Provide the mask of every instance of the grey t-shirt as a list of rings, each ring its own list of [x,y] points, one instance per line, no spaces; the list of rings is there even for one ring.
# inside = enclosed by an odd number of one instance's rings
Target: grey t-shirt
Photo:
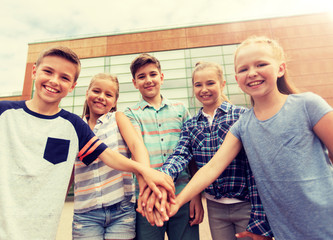
[[[333,239],[333,167],[328,157],[326,148],[312,130],[319,120],[333,109],[320,97],[312,93],[290,94],[279,112],[269,119],[262,121],[257,119],[252,109],[242,115],[230,130],[232,134],[242,141],[244,147],[254,174],[258,189],[261,198],[271,227],[276,239],[291,239],[296,240],[313,239]]]

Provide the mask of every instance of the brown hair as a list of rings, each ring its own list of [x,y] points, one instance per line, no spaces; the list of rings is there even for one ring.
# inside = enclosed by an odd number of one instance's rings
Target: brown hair
[[[225,82],[225,81],[222,68],[219,64],[212,62],[202,62],[204,61],[196,63],[195,67],[192,73],[192,84],[194,87],[194,79],[195,73],[204,69],[209,68],[215,70],[217,76],[221,84],[221,86],[223,86],[223,82]],[[223,100],[226,101],[230,102],[226,95],[225,95],[222,90],[221,95]]]
[[[108,80],[115,83],[117,87],[116,96],[116,100],[118,100],[119,94],[119,82],[117,76],[115,75],[110,74],[106,73],[100,73],[93,76],[87,90],[88,92],[91,87],[96,80]],[[82,118],[90,115],[90,110],[86,99],[85,101],[83,111]],[[111,108],[109,112],[113,112],[117,110],[117,109],[116,105],[115,107]]]
[[[286,62],[286,59],[284,51],[280,44],[279,44],[277,40],[275,40],[268,38],[264,36],[251,36],[242,42],[238,47],[235,53],[234,58],[234,63],[235,61],[238,53],[241,48],[248,45],[253,44],[266,44],[271,47],[275,56],[277,60],[281,61]],[[285,74],[277,79],[277,86],[280,93],[288,95],[291,94],[298,93],[299,91],[289,79],[288,80],[287,67],[285,70]],[[251,96],[251,102],[254,106],[254,102]]]
[[[65,59],[69,61],[74,64],[76,68],[76,72],[74,78],[74,82],[76,82],[79,76],[81,68],[81,64],[79,59],[75,52],[68,48],[63,46],[57,46],[59,47],[54,47],[46,49],[45,50],[41,52],[35,64],[37,68],[39,66],[44,58],[48,56],[57,56]]]
[[[133,79],[135,79],[135,75],[139,68],[140,68],[148,64],[155,64],[160,73],[161,71],[161,67],[160,63],[158,59],[151,55],[146,53],[143,53],[141,54],[133,60],[130,66],[130,68]]]

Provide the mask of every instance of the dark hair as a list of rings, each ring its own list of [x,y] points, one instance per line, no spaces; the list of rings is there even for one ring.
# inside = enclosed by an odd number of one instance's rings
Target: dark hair
[[[140,68],[148,64],[155,64],[160,73],[161,71],[161,67],[160,63],[158,59],[151,55],[146,53],[143,53],[141,54],[133,60],[130,66],[130,68],[133,79],[135,79],[135,75],[139,68]]]
[[[76,72],[74,78],[74,82],[76,82],[79,76],[81,68],[81,65],[80,60],[76,53],[67,47],[61,46],[56,46],[58,47],[53,47],[46,49],[40,53],[40,54],[35,64],[37,68],[39,66],[44,58],[48,56],[57,56],[65,59],[69,61],[75,65],[76,67]]]
[[[117,87],[116,96],[116,100],[118,100],[119,94],[119,82],[117,76],[115,75],[110,74],[106,73],[100,73],[93,76],[88,87],[87,92],[92,87],[93,83],[97,80],[108,80],[115,83]],[[86,99],[85,101],[83,111],[82,118],[90,115],[90,110]],[[117,110],[117,109],[116,105],[115,107],[111,108],[109,112],[113,112]]]
[[[277,60],[281,61],[286,62],[285,54],[283,49],[279,43],[275,40],[268,38],[264,36],[251,36],[242,42],[238,47],[235,53],[234,59],[234,63],[235,61],[238,53],[241,48],[248,45],[261,43],[262,44],[266,44],[271,47],[275,56]],[[285,70],[285,74],[277,79],[277,86],[280,93],[288,95],[291,94],[298,93],[299,91],[288,78],[287,67]],[[254,102],[251,96],[251,102],[254,106]]]

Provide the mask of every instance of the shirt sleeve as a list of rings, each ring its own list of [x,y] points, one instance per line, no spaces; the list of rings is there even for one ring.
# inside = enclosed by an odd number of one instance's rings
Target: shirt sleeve
[[[179,175],[188,165],[193,156],[191,149],[190,133],[185,123],[181,131],[180,137],[176,146],[173,152],[168,158],[167,160],[159,170],[171,176],[175,181],[177,179]]]
[[[304,94],[304,100],[305,106],[309,119],[311,125],[313,128],[316,124],[324,115],[333,110],[331,106],[320,96],[316,94],[309,92]]]
[[[141,135],[141,128],[136,118],[135,117],[135,116],[130,108],[126,108],[124,112],[124,113],[128,118],[129,119],[136,130],[138,133],[139,131]]]
[[[265,213],[261,200],[259,196],[254,177],[248,161],[249,160],[246,160],[247,168],[247,182],[251,206],[251,210],[250,219],[247,227],[247,231],[251,232],[258,235],[273,237],[273,233],[272,232]]]
[[[81,160],[84,164],[88,165],[95,161],[102,152],[104,152],[107,147],[102,141],[97,138],[93,132],[89,127],[83,120],[78,117],[76,119],[75,127],[76,127],[79,139],[79,152],[77,156],[79,160]]]

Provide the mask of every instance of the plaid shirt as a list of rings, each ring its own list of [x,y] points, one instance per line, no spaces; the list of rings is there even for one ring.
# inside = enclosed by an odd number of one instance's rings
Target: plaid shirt
[[[236,106],[224,101],[221,106],[216,111],[212,125],[210,126],[207,119],[203,114],[201,109],[197,115],[186,122],[183,126],[179,141],[173,153],[163,165],[160,170],[166,173],[176,179],[181,171],[186,167],[191,159],[194,158],[199,169],[203,167],[214,155],[221,145],[229,129],[238,119],[242,113],[246,111],[246,108]],[[238,155],[218,178],[209,186],[204,191],[217,199],[224,198],[236,198],[245,201],[250,201],[252,206],[251,213],[251,218],[248,225],[247,230],[256,234],[268,236],[273,236],[270,228],[258,194],[253,175],[243,149]]]

